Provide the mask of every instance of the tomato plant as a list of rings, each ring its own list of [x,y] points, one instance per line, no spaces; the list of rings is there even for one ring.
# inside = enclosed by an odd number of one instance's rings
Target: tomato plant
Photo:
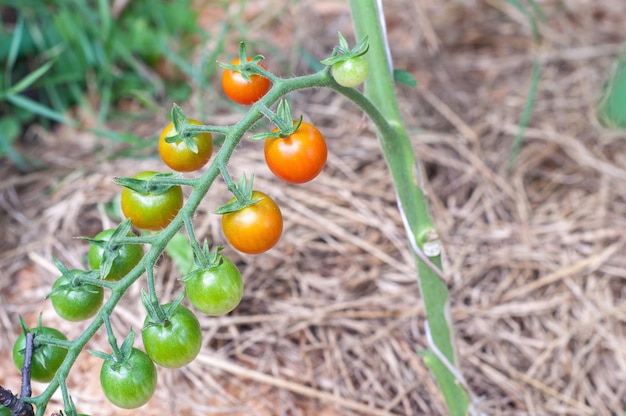
[[[4,407],[5,406],[0,405],[0,416],[12,416],[12,415],[8,408]]]
[[[240,72],[232,69],[225,69],[222,75],[222,85],[224,92],[228,98],[237,103],[243,105],[251,105],[260,99],[268,92],[271,87],[271,81],[264,77],[256,74],[250,75],[249,81],[244,78]],[[230,65],[239,65],[241,61],[239,58],[232,61]],[[260,63],[258,65],[265,69],[265,66]],[[246,59],[248,62],[252,61],[251,57]]]
[[[278,178],[291,183],[303,183],[312,180],[322,171],[327,159],[327,148],[325,140],[320,131],[313,125],[302,121],[296,131],[286,137],[267,138],[264,145],[264,154],[266,163],[269,168]]]
[[[141,192],[127,187],[122,191],[121,202],[121,207],[124,214],[127,218],[131,219],[133,225],[137,228],[156,231],[165,228],[171,222],[183,205],[183,196],[181,187],[177,185],[173,186],[168,186],[158,185],[153,188]],[[155,176],[156,172],[148,171],[136,174],[133,179],[149,180]]]
[[[95,270],[100,268],[105,255],[113,258],[109,271],[104,278],[110,281],[118,281],[128,273],[142,258],[144,253],[142,247],[137,244],[110,244],[111,238],[116,229],[107,229],[97,234],[93,240],[98,240],[106,244],[98,244],[92,243],[88,252],[88,262],[90,267]],[[134,236],[133,232],[129,232],[126,236]]]
[[[53,285],[51,294],[49,296],[55,310],[60,317],[69,321],[82,321],[91,317],[97,313],[103,303],[104,291],[102,287],[80,282],[78,278],[83,272],[79,270],[70,270],[70,276],[63,275],[57,279]]]
[[[158,146],[159,153],[165,164],[175,171],[184,172],[189,172],[197,170],[204,166],[211,157],[213,149],[212,135],[209,133],[201,133],[187,139],[178,138],[176,141],[168,142],[167,139],[178,134],[173,122],[170,122],[163,130],[160,136]],[[201,125],[199,121],[191,119],[187,119],[190,124]]]
[[[355,87],[361,84],[366,80],[369,70],[369,65],[367,59],[363,56],[357,56],[352,58],[336,63],[331,66],[331,74],[338,84],[345,87]]]
[[[194,308],[203,313],[210,315],[222,315],[231,311],[240,303],[243,293],[243,283],[241,275],[235,264],[227,257],[218,253],[215,264],[207,267],[198,269],[192,272],[183,278],[187,295]]]
[[[279,207],[269,196],[259,191],[252,191],[252,199],[259,199],[252,204],[239,210],[223,214],[222,219],[222,227],[225,237],[234,248],[244,253],[251,254],[257,254],[262,253],[272,248],[278,241],[282,233],[283,225],[283,218]],[[235,197],[228,202],[230,203],[235,202]]]
[[[161,321],[152,319],[149,314],[145,319],[142,334],[143,343],[147,354],[155,363],[167,368],[179,368],[188,364],[193,361],[200,351],[202,342],[202,335],[200,325],[195,315],[187,308],[182,305],[177,305],[173,310],[169,310],[171,303],[161,306],[165,311],[165,319]]]
[[[56,329],[49,327],[39,326],[28,330],[34,334],[34,348],[31,366],[31,378],[36,381],[43,382],[50,382],[61,365],[67,354],[67,349],[56,345],[40,344],[36,341],[38,336],[43,336],[59,340],[67,341],[67,337],[62,333]],[[21,371],[24,363],[24,357],[26,345],[26,338],[25,334],[21,334],[14,343],[13,350],[13,360],[17,368]]]
[[[133,347],[127,358],[120,362],[112,355],[104,361],[100,373],[100,380],[103,391],[108,400],[115,405],[121,408],[128,409],[133,409],[141,406],[148,402],[153,395],[156,388],[157,380],[157,372],[154,364],[144,352]]]

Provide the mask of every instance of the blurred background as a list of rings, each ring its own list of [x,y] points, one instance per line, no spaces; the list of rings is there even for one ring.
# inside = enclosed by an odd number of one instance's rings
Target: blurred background
[[[445,265],[462,371],[471,387],[476,411],[491,415],[619,415],[626,410],[626,256],[626,133],[626,71],[622,62],[626,6],[624,1],[546,0],[397,0],[384,3],[394,67],[411,72],[418,86],[397,85],[403,115],[422,169],[433,215],[445,247]],[[88,243],[75,237],[93,235],[120,222],[115,176],[130,176],[141,170],[164,170],[155,143],[175,101],[189,116],[217,126],[235,123],[247,110],[224,99],[217,62],[236,58],[239,41],[245,41],[250,55],[262,54],[270,71],[285,77],[315,72],[333,49],[339,31],[355,43],[347,0],[178,1],[0,0],[0,386],[19,391],[19,376],[9,353],[19,332],[18,315],[33,326],[41,312],[44,322],[75,338],[87,324],[62,322],[45,297],[58,276],[52,255],[72,268],[85,269]],[[140,412],[153,415],[446,415],[441,394],[417,352],[425,348],[424,312],[392,185],[372,126],[354,106],[333,92],[318,90],[290,94],[292,110],[320,128],[329,143],[329,161],[323,173],[312,182],[296,187],[276,180],[265,166],[260,142],[243,141],[229,165],[235,177],[245,171],[279,203],[286,221],[283,239],[264,255],[249,256],[225,249],[242,271],[246,288],[241,306],[225,317],[200,317],[205,337],[202,352],[194,363],[180,370],[159,369],[158,393]],[[80,412],[103,416],[137,414],[112,407],[104,398],[98,382],[100,360],[84,352],[68,377],[68,388]],[[212,245],[225,244],[214,210],[230,197],[221,181],[210,192],[194,219],[199,238],[207,238]],[[156,268],[159,294],[167,301],[177,296],[189,260],[172,247]],[[127,293],[111,319],[119,338],[141,327],[145,313],[139,299],[141,283]],[[103,330],[86,347],[110,352]],[[59,392],[46,414],[62,409]],[[34,383],[35,395],[46,386]]]

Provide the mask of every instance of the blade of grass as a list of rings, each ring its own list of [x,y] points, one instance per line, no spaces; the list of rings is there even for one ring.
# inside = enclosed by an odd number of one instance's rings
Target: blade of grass
[[[21,15],[16,24],[11,43],[7,59],[6,68],[6,73],[11,73],[12,71],[18,56],[24,32],[24,19]],[[5,84],[10,85],[10,83],[8,82]]]
[[[49,71],[55,62],[52,60],[50,60],[38,68],[34,71],[30,73],[13,86],[7,90],[6,95],[11,95],[18,94],[31,86],[40,78]]]
[[[518,125],[519,129],[513,142],[509,155],[508,167],[509,173],[513,168],[514,164],[523,142],[523,135],[528,125],[534,106],[539,83],[541,75],[541,64],[538,58],[535,56],[531,78],[530,86],[528,96]],[[533,11],[532,13],[518,0],[504,0],[523,14],[529,22],[532,28],[535,45],[540,44],[541,36],[538,27],[537,20],[544,20],[544,14],[542,10],[535,0],[529,0]]]
[[[541,76],[541,72],[542,68],[538,58],[536,58],[534,62],[531,77],[531,83],[529,93],[520,119],[519,124],[519,129],[514,140],[512,147],[509,154],[509,171],[512,170],[514,164],[522,145],[524,133],[528,125],[534,106],[539,83]]]
[[[55,121],[71,125],[75,125],[76,123],[68,118],[60,112],[51,109],[31,99],[18,94],[16,95],[10,95],[5,98],[14,105],[36,114]]]
[[[603,126],[612,129],[622,129],[626,128],[626,55],[623,55],[616,63],[609,76],[602,98],[599,103],[597,113],[599,120]]]

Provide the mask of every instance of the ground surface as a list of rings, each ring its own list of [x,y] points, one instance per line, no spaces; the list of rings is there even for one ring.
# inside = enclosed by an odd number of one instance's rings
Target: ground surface
[[[534,44],[531,27],[520,12],[501,1],[406,1],[386,2],[395,66],[409,70],[419,81],[419,89],[398,88],[403,110],[418,159],[422,162],[433,216],[445,245],[445,273],[449,283],[461,365],[475,398],[474,409],[489,415],[620,415],[626,406],[626,134],[600,128],[594,110],[608,73],[620,51],[626,19],[626,2],[542,1],[546,21],[540,24],[541,46]],[[202,318],[205,345],[196,363],[178,371],[161,370],[157,394],[141,413],[183,415],[445,415],[440,392],[415,351],[425,348],[424,313],[392,187],[371,126],[345,99],[324,91],[294,94],[293,108],[318,125],[329,139],[330,157],[324,173],[310,184],[295,187],[278,183],[264,166],[259,144],[245,143],[233,156],[233,172],[254,172],[257,188],[269,190],[281,206],[286,220],[284,237],[270,253],[254,257],[225,250],[240,266],[246,283],[244,301],[234,313],[222,318]],[[23,175],[2,160],[0,170],[0,384],[16,391],[19,380],[8,353],[18,332],[17,315],[33,325],[41,311],[46,323],[76,337],[85,324],[62,323],[44,298],[56,276],[51,260],[55,254],[72,267],[83,267],[87,244],[74,238],[113,226],[102,208],[119,190],[110,179],[145,169],[162,169],[158,158],[107,160],[109,142],[65,128],[49,131],[33,128],[23,142],[23,151],[45,162],[47,169]],[[241,16],[268,63],[286,74],[307,72],[304,56],[322,59],[333,46],[338,30],[350,35],[349,13],[344,1],[250,2]],[[113,408],[104,399],[98,384],[99,360],[84,352],[67,382],[78,409],[98,416],[138,414]],[[510,172],[508,159],[529,92],[533,59],[538,58],[542,69],[537,98],[519,156]],[[197,235],[223,245],[218,216],[211,213],[228,195],[221,184],[214,189],[196,217]],[[112,322],[119,333],[140,328],[144,314],[136,287],[125,297]],[[206,122],[213,124],[233,123],[242,113],[217,101],[217,90],[202,98],[209,109]],[[168,300],[181,288],[175,267],[165,258],[156,269],[159,291]],[[164,103],[164,111],[153,120],[139,122],[131,129],[147,138],[157,134],[171,103]],[[202,20],[209,31],[226,17],[219,7],[203,7]],[[105,336],[100,332],[87,348],[109,351]],[[194,103],[185,107],[193,115]]]

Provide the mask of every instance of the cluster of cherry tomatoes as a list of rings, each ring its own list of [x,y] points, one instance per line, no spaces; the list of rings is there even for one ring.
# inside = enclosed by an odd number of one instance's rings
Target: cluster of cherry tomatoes
[[[92,239],[88,255],[91,271],[69,270],[57,261],[61,275],[54,284],[49,297],[57,314],[68,321],[82,321],[93,317],[103,305],[105,285],[93,284],[95,278],[112,283],[119,281],[141,262],[144,252],[142,245],[117,242],[120,238],[135,237],[130,224],[138,229],[157,231],[168,226],[183,206],[183,193],[180,185],[149,184],[158,172],[146,171],[136,174],[133,178],[146,185],[142,187],[124,187],[121,197],[121,208],[127,219],[125,226],[102,231]],[[157,382],[156,364],[168,368],[179,368],[188,364],[198,355],[202,342],[201,327],[193,312],[181,304],[182,295],[176,302],[163,305],[151,305],[144,299],[148,312],[141,334],[145,352],[133,347],[132,332],[122,346],[111,354],[93,353],[104,359],[99,378],[106,397],[117,406],[130,409],[143,405],[153,396]],[[277,177],[287,182],[297,184],[311,181],[321,172],[326,162],[327,148],[324,137],[316,127],[306,122],[294,121],[291,129],[286,133],[277,128],[265,139],[264,156],[268,167]],[[232,311],[240,302],[243,292],[243,284],[240,272],[232,261],[217,250],[211,253],[205,247],[196,263],[202,265],[181,279],[185,287],[185,294],[195,310],[208,315],[221,315]],[[273,199],[263,192],[251,189],[245,201],[235,209],[221,213],[224,236],[235,249],[248,254],[262,253],[273,247],[282,235],[283,223],[281,211]],[[211,133],[200,133],[190,138],[179,136],[174,123],[170,123],[163,129],[158,142],[159,155],[168,167],[177,172],[191,172],[203,168],[213,156],[213,139]],[[36,345],[31,364],[31,379],[50,383],[69,351],[61,344],[68,340],[64,334],[40,323],[30,330],[22,323],[25,333],[32,332],[35,336],[59,341]],[[237,59],[222,73],[223,92],[233,101],[242,105],[253,105],[270,90],[272,82],[259,74],[244,75],[236,70],[241,61]],[[337,83],[349,87],[360,84],[367,74],[367,62],[360,56],[332,64],[331,73]],[[16,367],[23,368],[26,337],[23,333],[14,343],[13,356]],[[188,119],[191,125],[202,125],[198,120]],[[233,205],[237,198],[232,198],[226,205]],[[266,69],[260,62],[254,62],[261,68]],[[0,406],[0,415],[7,410]]]

